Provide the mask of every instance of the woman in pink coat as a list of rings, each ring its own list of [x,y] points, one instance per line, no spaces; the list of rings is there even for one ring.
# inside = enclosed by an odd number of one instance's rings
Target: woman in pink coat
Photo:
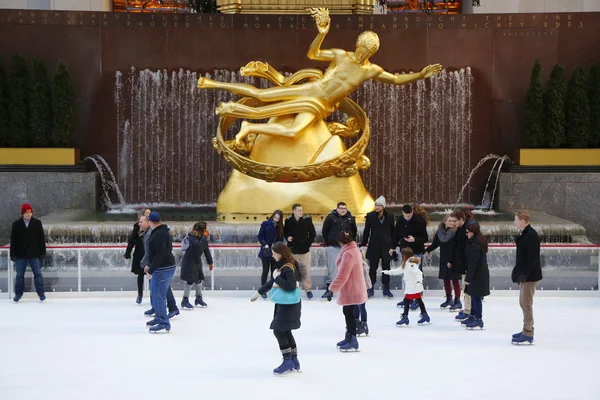
[[[358,350],[359,346],[356,336],[356,321],[354,317],[355,306],[367,302],[367,290],[363,272],[362,257],[360,250],[354,240],[352,233],[344,230],[338,235],[338,241],[342,248],[336,260],[337,275],[328,289],[334,293],[338,293],[338,304],[343,305],[343,313],[345,317],[347,329],[345,339],[337,344],[338,348],[342,351]]]

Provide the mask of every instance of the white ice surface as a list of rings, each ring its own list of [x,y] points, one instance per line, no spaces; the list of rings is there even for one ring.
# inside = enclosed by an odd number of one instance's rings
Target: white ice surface
[[[148,308],[147,299],[139,307],[129,297],[69,298],[50,295],[45,303],[36,302],[30,294],[18,304],[0,299],[0,400],[41,399],[252,399],[361,399],[444,399],[600,399],[600,297],[537,297],[534,304],[536,335],[535,346],[512,346],[509,338],[521,328],[521,315],[516,293],[488,297],[484,303],[485,331],[467,331],[454,321],[454,314],[439,309],[440,295],[430,296],[425,299],[433,322],[430,326],[417,326],[418,311],[410,313],[410,328],[395,328],[400,312],[395,306],[397,300],[373,299],[367,303],[371,335],[359,340],[361,352],[340,354],[334,344],[343,338],[344,322],[340,305],[315,300],[303,302],[302,329],[295,331],[302,372],[279,377],[273,375],[271,370],[281,362],[276,341],[269,329],[273,306],[269,301],[248,302],[248,296],[205,296],[210,307],[186,312],[173,322],[171,334],[152,335],[148,333],[142,313]]]

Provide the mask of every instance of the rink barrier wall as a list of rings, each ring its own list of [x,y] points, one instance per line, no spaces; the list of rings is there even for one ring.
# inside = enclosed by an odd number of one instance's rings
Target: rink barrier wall
[[[47,250],[69,250],[76,251],[77,259],[77,292],[82,292],[82,250],[89,251],[116,250],[125,250],[127,245],[104,245],[100,246],[88,245],[77,246],[59,245],[55,246],[47,246]],[[596,255],[590,257],[596,259],[596,268],[597,282],[596,291],[600,286],[600,245],[590,244],[541,244],[542,254],[547,250],[565,249],[572,250],[588,250],[595,251]],[[218,258],[215,254],[215,250],[227,249],[251,250],[255,249],[258,250],[258,246],[254,245],[215,245],[210,248],[216,266],[210,273],[210,290],[215,291],[215,271],[219,268]],[[0,257],[5,254],[7,265],[7,275],[8,297],[12,299],[14,284],[14,280],[16,275],[14,263],[10,261],[9,246],[0,246]],[[506,244],[490,244],[489,249],[516,249],[516,245]],[[176,244],[172,247],[178,251],[182,245]],[[313,249],[323,248],[323,246],[317,245],[312,245]],[[149,287],[147,279],[145,288]]]

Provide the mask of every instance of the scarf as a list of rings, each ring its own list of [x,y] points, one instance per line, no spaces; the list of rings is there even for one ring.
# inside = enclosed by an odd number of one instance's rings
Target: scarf
[[[447,229],[444,227],[439,227],[437,230],[436,234],[441,243],[446,243],[450,241],[454,236],[456,232],[457,231],[455,231],[451,229]]]

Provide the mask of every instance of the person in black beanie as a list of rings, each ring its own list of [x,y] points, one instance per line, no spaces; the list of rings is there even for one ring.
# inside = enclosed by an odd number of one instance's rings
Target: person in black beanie
[[[46,246],[44,232],[41,221],[33,217],[33,210],[30,204],[24,203],[21,208],[21,213],[22,217],[15,221],[12,226],[10,248],[10,257],[11,261],[15,262],[16,268],[15,295],[13,299],[16,303],[20,300],[24,291],[24,276],[27,265],[31,267],[34,277],[35,288],[40,300],[43,301],[46,299],[42,272],[40,258],[46,255]]]
[[[149,214],[148,220],[152,230],[148,248],[149,265],[144,268],[145,273],[151,278],[150,287],[152,306],[155,312],[155,319],[146,323],[151,326],[149,332],[170,331],[171,327],[167,311],[167,294],[170,290],[170,283],[174,275],[176,267],[175,257],[172,252],[172,239],[167,226],[161,223],[161,219],[159,213],[154,211]]]

